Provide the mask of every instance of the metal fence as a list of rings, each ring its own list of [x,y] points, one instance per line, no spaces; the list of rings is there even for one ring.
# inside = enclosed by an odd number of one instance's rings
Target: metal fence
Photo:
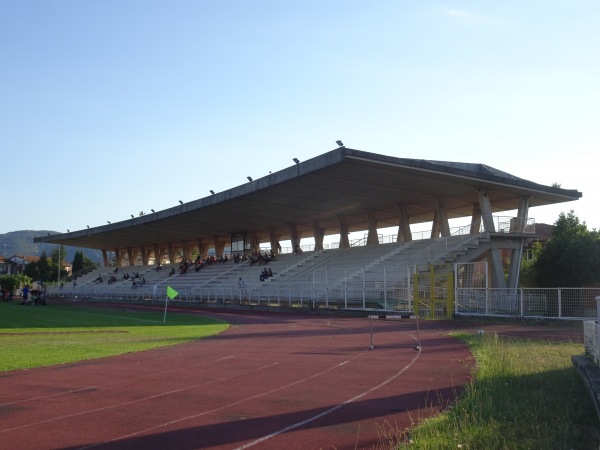
[[[184,304],[195,305],[209,304],[322,309],[357,309],[402,312],[412,312],[415,292],[413,284],[390,279],[371,280],[365,276],[353,281],[345,280],[341,282],[334,271],[329,271],[327,279],[316,277],[312,281],[283,284],[270,284],[250,285],[243,291],[235,284],[225,284],[208,287],[179,286],[176,301]],[[595,298],[600,296],[600,288],[527,288],[517,289],[455,288],[453,305],[441,300],[432,302],[419,301],[419,314],[428,317],[445,317],[449,315],[461,315],[558,319],[573,320],[596,319],[598,313]],[[166,294],[166,286],[152,286],[130,289],[126,288],[105,290],[99,287],[71,290],[49,289],[47,295],[50,299],[60,296],[88,300],[156,303],[164,301]],[[434,299],[448,299],[443,287],[435,287]],[[425,296],[430,292],[429,286],[418,286]]]
[[[595,298],[600,295],[600,288],[531,288],[513,289],[457,288],[455,298],[455,313],[461,315],[476,315],[522,317],[565,319],[577,319],[594,318],[597,314],[597,310]]]

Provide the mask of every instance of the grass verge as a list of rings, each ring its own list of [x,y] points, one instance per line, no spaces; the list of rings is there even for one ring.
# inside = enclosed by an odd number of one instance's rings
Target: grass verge
[[[454,334],[469,344],[476,358],[477,367],[474,381],[468,385],[462,398],[445,413],[426,421],[405,433],[405,441],[399,444],[396,448],[457,449],[598,449],[600,441],[597,414],[584,384],[571,362],[571,355],[582,354],[582,345],[578,343],[562,343],[499,337],[494,333],[481,336],[469,334]]]
[[[80,361],[88,359],[105,357],[183,343],[188,341],[200,339],[224,331],[228,326],[225,322],[192,314],[169,314],[163,324],[163,312],[157,311],[124,310],[72,305],[32,306],[23,306],[12,303],[0,303],[0,371],[7,371]]]

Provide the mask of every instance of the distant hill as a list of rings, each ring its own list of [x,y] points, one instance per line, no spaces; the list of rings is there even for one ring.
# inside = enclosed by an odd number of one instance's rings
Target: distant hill
[[[23,230],[21,231],[16,231],[3,234],[0,234],[0,255],[7,258],[14,255],[25,256],[40,256],[45,251],[48,256],[57,248],[57,244],[42,244],[33,242],[34,236],[41,236],[49,234],[58,234],[54,231],[44,230]],[[88,249],[70,246],[64,246],[67,256],[62,259],[66,262],[73,262],[75,251],[82,251],[85,256],[95,263],[102,264],[102,255],[100,250]]]

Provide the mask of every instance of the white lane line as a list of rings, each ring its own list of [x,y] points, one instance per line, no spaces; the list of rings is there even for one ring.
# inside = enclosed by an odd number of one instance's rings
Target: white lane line
[[[83,415],[108,410],[114,408],[130,405],[172,394],[197,388],[198,387],[225,381],[229,379],[247,375],[256,372],[260,371],[279,364],[278,361],[258,368],[251,371],[247,372],[242,375],[238,374],[213,380],[179,389],[163,392],[149,396],[130,401],[114,404],[107,406],[55,417],[41,421],[35,422],[29,422],[19,426],[0,430],[1,433],[39,425]]]
[[[93,444],[89,446],[82,447],[78,450],[84,450],[120,440],[129,438],[152,431],[182,422],[197,418],[205,415],[214,413],[253,400],[257,399],[305,382],[323,375],[336,369],[339,368],[339,364],[338,364],[320,372],[271,390],[235,401],[217,408],[166,422],[141,430],[106,441]],[[362,351],[348,361],[352,361],[358,358],[366,352]]]
[[[417,355],[413,359],[412,361],[391,377],[377,385],[349,399],[344,402],[332,407],[329,409],[302,421],[288,426],[282,429],[248,443],[233,450],[242,450],[253,446],[263,442],[276,436],[302,426],[312,421],[316,420],[337,410],[344,406],[361,398],[384,386],[398,377],[414,364],[420,355],[421,351],[419,350]]]
[[[57,393],[15,400],[11,402],[0,403],[0,407],[3,406],[11,405],[55,397],[84,391],[92,389],[97,389],[101,387],[112,386],[126,384],[130,384],[131,380],[120,380],[99,385],[88,386],[62,391]],[[154,372],[150,374],[136,378],[137,382],[151,378],[161,378],[169,374],[182,371],[187,371],[192,368],[206,365],[207,361],[202,361],[198,363],[183,367],[178,367],[174,369],[165,370],[160,372]],[[239,354],[227,356],[216,360],[213,362],[218,362],[239,356]]]

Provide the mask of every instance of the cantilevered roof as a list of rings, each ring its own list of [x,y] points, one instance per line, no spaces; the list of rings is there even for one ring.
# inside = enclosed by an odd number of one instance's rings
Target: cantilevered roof
[[[108,250],[186,242],[197,243],[199,239],[210,244],[215,236],[228,243],[231,234],[254,232],[265,242],[269,242],[269,230],[273,230],[283,240],[290,239],[290,224],[295,224],[302,237],[313,237],[313,224],[316,220],[326,235],[339,233],[339,218],[349,226],[349,232],[368,229],[367,211],[376,219],[378,228],[398,226],[399,220],[398,205],[405,204],[411,224],[431,221],[439,196],[444,198],[449,219],[471,216],[474,204],[479,203],[478,190],[483,189],[488,192],[494,213],[518,209],[520,197],[530,197],[529,206],[533,207],[577,200],[582,196],[578,191],[540,185],[482,164],[477,164],[398,158],[341,147],[327,153],[225,191],[161,211],[114,223],[77,231],[34,238],[35,242],[54,243],[89,248]]]

